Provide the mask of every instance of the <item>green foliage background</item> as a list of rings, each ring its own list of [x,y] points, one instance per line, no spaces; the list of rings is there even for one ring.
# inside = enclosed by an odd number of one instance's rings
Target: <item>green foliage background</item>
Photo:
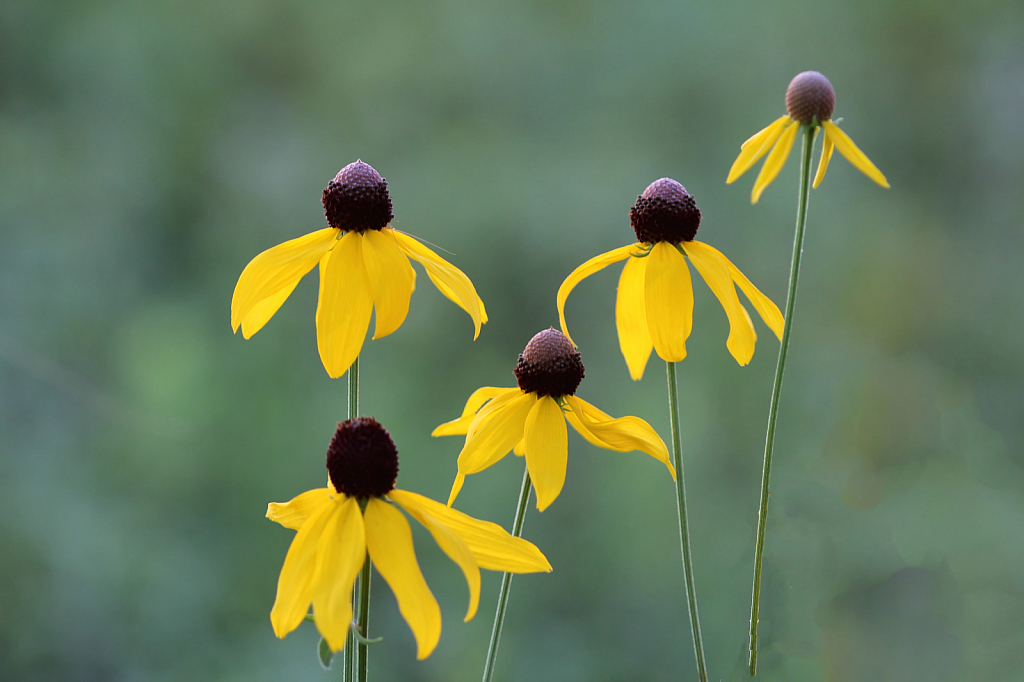
[[[355,2],[238,0],[137,2],[4,0],[0,16],[0,679],[21,681],[328,680],[314,659],[317,636],[309,624],[276,641],[267,618],[290,533],[262,518],[267,505],[324,483],[324,450],[345,408],[345,382],[328,379],[317,357],[314,329],[316,274],[308,276],[265,329],[248,342],[231,334],[227,307],[239,271],[260,250],[324,226],[319,192],[340,167],[360,156],[389,179],[398,227],[444,248],[475,282],[493,319],[473,343],[471,320],[420,277],[411,314],[399,332],[363,347],[363,409],[390,429],[402,455],[399,486],[444,500],[462,441],[429,437],[481,385],[510,386],[516,356],[535,331],[557,324],[554,293],[565,275],[587,258],[632,240],[627,209],[650,181],[671,175],[689,188],[705,216],[698,237],[722,250],[777,303],[784,299],[796,200],[796,154],[756,208],[748,203],[753,172],[727,187],[723,179],[743,140],[783,113],[784,87],[799,70],[820,69],[835,84],[842,126],[887,175],[894,189],[882,191],[838,156],[811,201],[805,264],[779,426],[766,551],[761,680],[1020,680],[1024,645],[1024,277],[1019,255],[1024,245],[1024,7],[1012,0],[820,2],[519,1]],[[662,465],[642,455],[597,450],[572,433],[567,486],[550,510],[528,515],[525,535],[548,553],[554,573],[517,578],[497,670],[501,680],[692,680],[693,655],[685,612],[672,485]],[[744,679],[749,589],[764,427],[778,343],[761,323],[755,360],[742,369],[726,353],[727,318],[697,278],[694,331],[680,377],[696,575],[712,679]],[[499,576],[486,574],[479,616],[463,625],[467,589],[460,573],[419,528],[417,551],[446,623],[439,648],[423,663],[383,581],[374,583],[371,673],[378,680],[473,680],[482,666]],[[668,438],[664,369],[654,357],[642,382],[630,381],[614,335],[616,267],[582,284],[569,300],[568,317],[588,370],[579,394],[612,414],[642,415]],[[523,463],[511,457],[468,481],[458,506],[473,515],[510,524]]]

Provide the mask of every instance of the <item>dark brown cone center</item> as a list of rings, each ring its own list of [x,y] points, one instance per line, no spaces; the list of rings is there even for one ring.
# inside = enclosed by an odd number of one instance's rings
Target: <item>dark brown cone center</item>
[[[816,118],[819,123],[831,119],[835,106],[835,92],[829,80],[819,72],[813,71],[805,71],[794,77],[788,87],[786,94],[786,107],[791,118],[803,124],[812,124]]]
[[[514,372],[520,389],[525,392],[545,396],[557,397],[574,394],[585,374],[584,367],[579,354],[569,339],[560,331],[550,328],[535,335],[529,342],[520,356]]]
[[[369,165],[358,160],[342,168],[334,179],[330,181],[323,192],[322,199],[325,215],[330,226],[345,231],[363,232],[368,229],[380,230],[393,219],[392,203],[386,181],[378,172]]]
[[[638,198],[630,211],[630,221],[639,242],[647,243],[666,242],[677,243],[693,240],[699,227],[701,214],[693,198],[679,182],[669,178],[662,178],[650,184]]]
[[[398,455],[397,450],[388,432],[373,418],[362,417],[339,423],[327,452],[327,467],[331,482],[338,491],[346,495],[358,498],[379,497],[393,490],[398,475]]]

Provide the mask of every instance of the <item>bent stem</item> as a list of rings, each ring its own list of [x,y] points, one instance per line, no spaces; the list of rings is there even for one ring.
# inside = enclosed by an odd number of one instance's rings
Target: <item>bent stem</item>
[[[755,677],[757,662],[757,634],[764,540],[768,507],[769,481],[779,401],[790,338],[804,236],[809,195],[811,160],[814,137],[817,129],[816,125],[806,125],[803,140],[798,207],[784,324],[770,405],[765,448],[756,541],[749,638],[749,675]]]
[[[668,391],[674,466],[676,470],[676,485],[681,551],[687,596],[687,601],[699,678],[700,682],[708,682],[697,605],[689,537],[680,432],[675,362],[667,362]]]
[[[359,415],[359,361],[358,356],[347,371],[348,379],[348,419],[356,419]],[[353,682],[356,678],[356,669],[357,647],[355,638],[350,628],[347,636],[344,651],[344,659],[343,678],[344,682]],[[353,587],[353,609],[356,614],[359,609],[358,594]],[[360,632],[365,636],[365,629]]]
[[[506,610],[513,574],[509,572],[504,572],[499,597],[496,609],[495,618],[482,680],[486,682],[491,682],[494,672],[494,668]],[[521,537],[526,512],[529,502],[532,486],[528,468],[524,473],[520,496],[512,531],[514,537]]]

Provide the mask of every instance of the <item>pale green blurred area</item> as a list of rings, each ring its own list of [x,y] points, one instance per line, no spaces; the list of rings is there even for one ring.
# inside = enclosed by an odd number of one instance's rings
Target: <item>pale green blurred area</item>
[[[319,193],[339,168],[359,157],[388,179],[399,227],[445,249],[476,284],[492,318],[474,343],[470,318],[440,295],[421,271],[409,318],[396,334],[364,345],[362,409],[389,428],[401,453],[400,487],[445,500],[462,439],[429,437],[481,385],[512,386],[515,357],[535,332],[556,324],[555,293],[564,276],[589,257],[633,241],[627,209],[650,181],[671,175],[693,192],[705,218],[697,237],[721,249],[776,303],[784,302],[795,210],[796,153],[756,207],[748,202],[755,171],[726,187],[725,175],[743,140],[782,114],[785,86],[799,70],[820,69],[835,85],[840,124],[887,176],[893,189],[881,190],[837,154],[822,186],[811,195],[806,255],[779,424],[764,570],[759,679],[795,681],[1020,680],[1024,669],[1024,269],[1024,8],[1013,0],[843,3],[757,2],[242,2],[52,3],[5,0],[0,18],[0,679],[21,681],[330,680],[315,661],[316,632],[310,623],[278,642],[267,618],[291,532],[263,519],[267,504],[324,484],[324,450],[346,407],[346,381],[328,379],[315,350],[316,275],[311,273],[267,326],[249,342],[230,333],[228,300],[247,260],[272,245],[325,226]],[[546,551],[555,572],[516,578],[498,664],[499,680],[635,681],[695,679],[680,565],[673,485],[663,466],[644,455],[598,451],[573,433],[566,489],[548,511],[527,516],[525,535]],[[696,279],[694,332],[679,373],[695,570],[709,670],[714,680],[744,680],[752,560],[765,421],[778,343],[762,323],[754,362],[740,369],[726,352],[727,319],[707,287]],[[481,672],[500,577],[486,573],[479,616],[465,625],[466,585],[457,567],[417,528],[419,560],[444,613],[441,645],[423,662],[383,580],[373,583],[371,674],[377,680],[474,680]],[[578,394],[611,414],[644,416],[668,439],[663,362],[653,357],[642,382],[630,381],[614,332],[615,266],[581,284],[568,301],[569,324],[588,370]],[[512,456],[468,480],[458,507],[510,527],[523,463]]]

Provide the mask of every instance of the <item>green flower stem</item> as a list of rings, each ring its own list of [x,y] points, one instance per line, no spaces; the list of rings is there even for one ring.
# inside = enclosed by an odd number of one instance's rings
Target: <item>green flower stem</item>
[[[671,430],[674,466],[676,471],[676,485],[681,551],[687,595],[687,601],[699,678],[700,682],[708,681],[699,620],[690,546],[681,444],[675,363],[667,362],[667,373]]]
[[[756,542],[749,639],[749,675],[755,677],[757,662],[757,634],[763,551],[768,505],[770,473],[779,401],[790,338],[804,236],[809,195],[811,160],[814,137],[817,129],[816,125],[806,125],[804,131],[800,176],[798,208],[794,239],[784,325],[770,405],[764,457]]]
[[[348,378],[348,419],[355,419],[359,417],[359,358],[357,357],[347,372]]]
[[[503,576],[500,593],[483,675],[483,682],[491,682],[494,672],[494,668],[512,581],[513,573],[505,572]],[[524,473],[523,481],[512,532],[513,537],[521,537],[525,516],[529,503],[532,488],[532,484],[528,469]]]
[[[359,581],[359,585],[356,614],[357,618],[356,627],[363,640],[358,642],[357,651],[357,682],[366,682],[367,677],[368,648],[365,640],[368,635],[368,623],[371,574],[371,561],[368,555],[364,562]]]
[[[348,378],[348,419],[356,419],[359,415],[359,362],[358,356],[347,372]],[[356,669],[357,647],[356,641],[351,629],[348,633],[344,650],[344,659],[343,678],[344,682],[354,682],[356,678]],[[353,609],[357,612],[359,607],[358,595],[354,587],[353,598]]]

